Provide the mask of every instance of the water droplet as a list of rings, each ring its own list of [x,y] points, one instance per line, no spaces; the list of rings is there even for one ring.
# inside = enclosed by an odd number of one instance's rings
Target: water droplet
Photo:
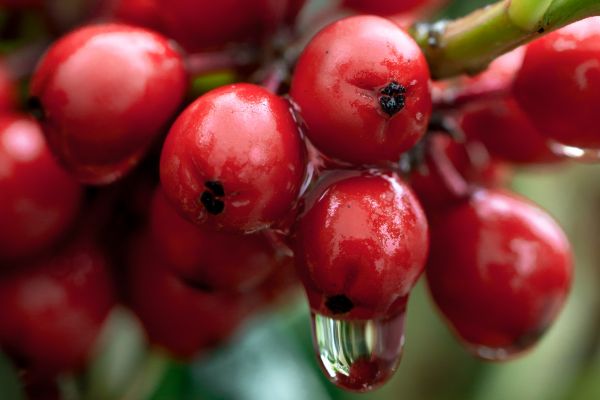
[[[581,148],[567,145],[551,140],[548,144],[552,152],[560,156],[573,159],[578,161],[587,162],[598,162],[600,159],[600,149],[586,148]]]
[[[313,342],[321,366],[327,377],[335,384],[346,389],[361,392],[373,390],[387,381],[393,374],[396,369],[402,355],[404,343],[404,324],[405,312],[389,319],[381,320],[349,321],[336,319],[313,313],[312,319]]]

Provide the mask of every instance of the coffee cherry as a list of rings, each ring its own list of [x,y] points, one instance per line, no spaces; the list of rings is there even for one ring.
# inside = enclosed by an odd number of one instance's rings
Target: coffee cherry
[[[149,236],[138,237],[130,249],[128,291],[131,306],[143,324],[149,339],[154,345],[164,348],[177,357],[188,359],[194,357],[201,351],[214,346],[227,339],[256,305],[255,300],[251,295],[244,296],[220,293],[211,293],[199,290],[186,284],[171,272],[157,252]]]
[[[501,360],[518,354],[532,347],[555,320],[566,299],[572,279],[571,252],[569,244],[561,229],[551,217],[536,206],[514,195],[491,190],[479,190],[467,201],[448,210],[431,225],[431,251],[426,271],[428,284],[434,301],[454,330],[471,352],[484,359]]]
[[[449,136],[444,134],[436,134],[426,139],[428,148],[424,164],[412,172],[409,180],[411,188],[413,189],[429,218],[433,218],[436,213],[468,197],[474,187],[500,187],[506,184],[511,176],[511,171],[508,165],[492,157],[482,143],[477,141],[468,141],[464,143],[459,143]]]
[[[114,181],[129,171],[138,161],[172,115],[182,100],[186,85],[186,77],[182,58],[166,38],[146,30],[122,25],[98,25],[81,28],[67,35],[54,44],[42,59],[32,79],[30,105],[41,121],[50,146],[63,164],[82,182],[93,184],[106,184]]]
[[[108,10],[116,20],[129,24],[143,27],[154,30],[158,32],[164,32],[163,14],[157,0],[116,0],[106,2],[106,6]]]
[[[373,16],[358,16],[341,20],[330,25],[315,36],[305,49],[296,66],[291,87],[291,94],[307,127],[307,135],[317,148],[330,157],[357,164],[370,164],[398,160],[400,154],[414,145],[425,132],[431,111],[431,100],[429,90],[429,70],[420,49],[410,36],[388,20]]]
[[[351,8],[361,13],[383,15],[390,15],[397,14],[413,10],[420,7],[433,6],[440,6],[441,1],[435,0],[358,0],[343,0],[342,4],[347,7]]]
[[[532,124],[527,116],[519,107],[512,97],[507,97],[476,104],[467,108],[462,114],[460,126],[468,138],[481,141],[492,155],[503,160],[515,163],[525,164],[554,162],[560,159],[548,147],[546,139]]]
[[[522,68],[519,72],[513,88],[518,103],[541,133],[558,144],[584,149],[600,150],[600,136],[598,128],[599,116],[597,104],[600,104],[600,48],[598,44],[600,40],[600,18],[595,17],[584,20],[561,29],[537,40],[528,46]]]
[[[152,202],[151,217],[151,229],[154,246],[160,254],[171,271],[191,285],[209,290],[230,290],[247,291],[256,287],[264,281],[274,269],[283,265],[289,258],[277,253],[266,236],[261,233],[246,235],[215,232],[195,225],[180,216],[166,199],[161,189],[156,191]]]
[[[89,356],[103,323],[115,301],[106,258],[101,251],[92,243],[84,239],[70,244],[51,257],[40,260],[4,274],[0,278],[0,348],[13,358],[18,367],[28,370],[33,376],[44,377],[53,377],[63,372],[71,371],[83,367]]]
[[[432,82],[432,95],[434,99],[434,103],[443,104],[453,107],[460,104],[477,102],[482,99],[497,98],[502,98],[509,95],[515,78],[518,71],[521,67],[525,53],[525,47],[520,47],[501,56],[490,63],[486,70],[474,76],[463,75],[454,78]]]
[[[283,22],[292,22],[306,0],[224,0],[217,2],[209,0],[118,0],[114,8],[114,16],[121,21],[155,29],[174,39],[188,51],[195,52],[221,47],[232,42],[239,42],[258,41],[269,34],[273,33]]]
[[[305,151],[295,122],[285,101],[261,87],[249,84],[237,84],[223,87],[212,91],[199,98],[182,113],[170,131],[163,148],[161,159],[161,180],[164,191],[168,198],[187,219],[197,224],[219,229],[244,233],[255,231],[272,226],[287,215],[299,193],[305,171]]]
[[[4,112],[12,110],[15,108],[16,96],[16,91],[9,73],[6,68],[2,61],[0,59],[0,112]]]
[[[307,200],[305,212],[298,221],[294,246],[298,271],[307,293],[312,311],[322,315],[347,320],[363,320],[393,317],[403,311],[410,291],[423,270],[428,248],[428,229],[424,213],[409,187],[396,176],[392,174],[338,172],[330,175],[312,192]]]
[[[33,120],[24,116],[4,114],[0,119],[0,259],[13,261],[34,255],[54,244],[70,226],[79,210],[82,189],[79,184],[63,170],[59,166],[53,158],[45,142],[39,125]]]

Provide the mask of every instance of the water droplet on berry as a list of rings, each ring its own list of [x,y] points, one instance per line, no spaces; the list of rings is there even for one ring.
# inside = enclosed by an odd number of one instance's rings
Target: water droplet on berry
[[[577,160],[581,161],[596,162],[600,159],[600,149],[586,148],[581,148],[567,145],[551,140],[548,144],[552,152],[560,156]]]
[[[312,320],[313,343],[321,366],[327,377],[336,385],[349,390],[363,392],[373,390],[387,381],[393,374],[397,367],[403,352],[404,340],[404,326],[405,312],[389,319],[381,320],[349,321],[336,319],[313,313]]]

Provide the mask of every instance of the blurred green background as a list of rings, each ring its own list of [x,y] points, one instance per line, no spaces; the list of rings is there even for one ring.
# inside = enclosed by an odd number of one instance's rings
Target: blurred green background
[[[557,218],[571,239],[576,255],[575,283],[568,303],[558,321],[533,351],[519,359],[502,364],[485,363],[472,358],[453,337],[432,305],[422,281],[413,292],[409,305],[404,358],[394,378],[380,390],[360,395],[343,392],[327,382],[319,370],[312,349],[307,308],[301,291],[279,310],[255,317],[225,346],[202,357],[190,364],[181,364],[156,351],[147,352],[140,327],[126,311],[120,309],[111,316],[98,346],[97,356],[82,376],[64,378],[61,382],[67,400],[173,400],[177,399],[234,400],[342,400],[351,399],[396,400],[585,400],[600,399],[600,250],[600,167],[568,164],[549,168],[517,171],[511,187],[541,205]],[[0,400],[18,400],[22,398],[16,372],[0,353]],[[451,3],[443,15],[455,18],[487,2],[479,0],[458,0]]]

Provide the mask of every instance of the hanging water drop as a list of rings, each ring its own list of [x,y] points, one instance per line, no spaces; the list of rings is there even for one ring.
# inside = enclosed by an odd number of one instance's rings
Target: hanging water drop
[[[355,321],[339,320],[313,313],[312,320],[313,343],[321,366],[327,377],[335,384],[345,389],[362,392],[373,390],[387,381],[394,373],[402,355],[404,343],[404,324],[405,312],[392,318],[381,320],[373,320]]]

